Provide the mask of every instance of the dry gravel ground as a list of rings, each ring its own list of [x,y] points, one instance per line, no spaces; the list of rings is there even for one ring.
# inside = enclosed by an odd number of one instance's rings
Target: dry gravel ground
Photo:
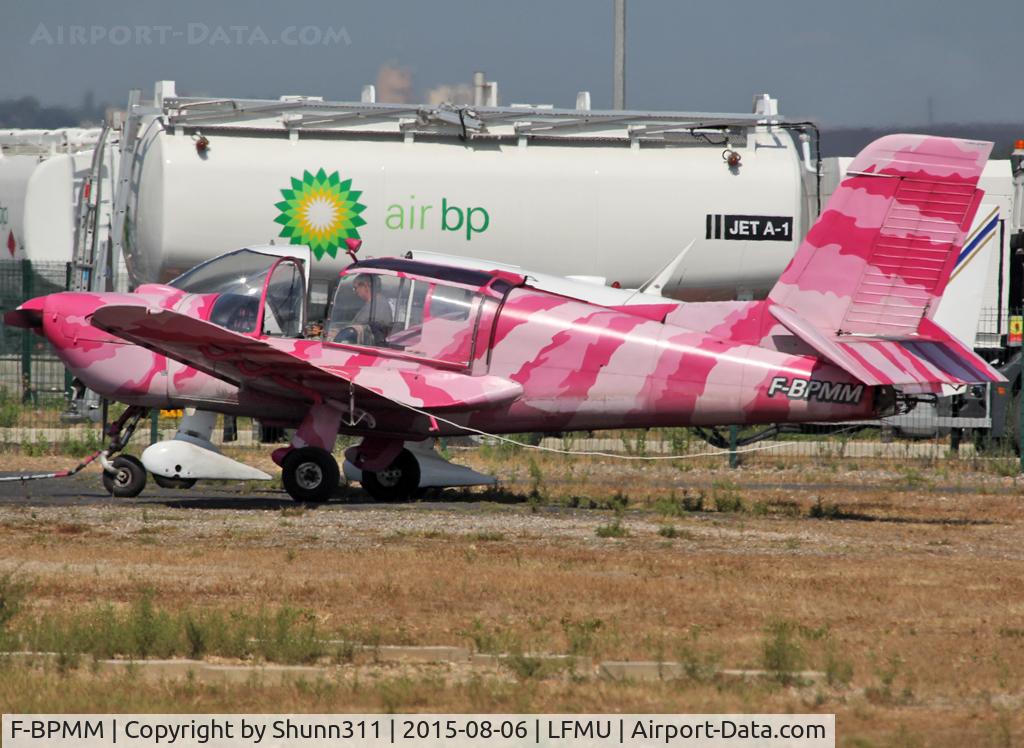
[[[467,452],[464,460],[503,476],[503,491],[447,493],[434,500],[375,507],[354,491],[347,502],[309,509],[293,506],[279,490],[248,486],[199,487],[188,492],[150,490],[137,500],[116,502],[98,492],[95,471],[61,483],[0,484],[0,573],[11,572],[33,584],[24,608],[10,623],[65,618],[102,602],[127,610],[148,589],[158,610],[245,611],[291,606],[309,611],[325,634],[367,644],[460,645],[486,651],[578,653],[586,664],[606,659],[656,659],[688,662],[689,676],[662,682],[618,682],[601,677],[593,665],[547,671],[526,667],[331,663],[324,679],[290,686],[210,686],[186,682],[150,684],[95,673],[87,666],[36,669],[7,663],[0,672],[0,710],[7,711],[290,711],[405,710],[414,711],[821,711],[838,713],[839,745],[1016,745],[1024,731],[1024,549],[1020,483],[1001,465],[947,461],[918,465],[763,462],[733,472],[709,465],[641,464]],[[715,668],[763,668],[781,654],[830,676],[814,684],[721,678]],[[67,459],[41,458],[50,469]]]

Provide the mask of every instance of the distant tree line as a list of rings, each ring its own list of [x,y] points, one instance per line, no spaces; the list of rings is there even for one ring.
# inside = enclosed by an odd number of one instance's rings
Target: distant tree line
[[[68,127],[97,126],[103,123],[108,105],[105,103],[96,103],[92,91],[85,93],[80,106],[65,106],[43,105],[35,97],[27,96],[15,99],[0,99],[0,128],[35,129],[51,129]]]

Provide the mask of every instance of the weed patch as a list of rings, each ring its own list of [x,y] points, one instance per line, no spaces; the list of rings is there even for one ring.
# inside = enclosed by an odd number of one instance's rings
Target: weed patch
[[[740,512],[744,511],[744,504],[738,492],[738,487],[734,484],[728,481],[717,481],[713,483],[712,494],[712,498],[714,503],[715,511],[719,512],[728,513]]]
[[[572,655],[584,655],[592,653],[597,635],[604,623],[598,618],[589,618],[577,621],[567,617],[563,617],[560,622],[568,642],[568,653]]]
[[[762,646],[763,666],[776,680],[784,685],[792,685],[798,681],[797,673],[805,667],[805,651],[798,638],[797,626],[790,621],[771,621],[765,628]]]
[[[864,694],[866,699],[873,704],[885,706],[904,706],[913,703],[913,691],[907,683],[901,686],[896,682],[902,670],[903,661],[897,654],[888,658],[885,664],[876,671],[877,682],[865,689]]]
[[[838,519],[842,517],[842,512],[840,508],[837,504],[830,502],[824,502],[820,496],[817,500],[808,510],[808,516],[813,519]]]
[[[470,627],[462,631],[461,635],[469,639],[475,652],[485,654],[497,654],[521,648],[518,639],[499,629],[485,626],[479,619],[474,619]]]
[[[529,655],[521,652],[514,652],[501,659],[501,664],[513,673],[515,677],[521,681],[530,680],[538,680],[552,677],[565,669],[566,663],[557,660]]]
[[[620,519],[616,518],[613,522],[597,527],[596,531],[596,535],[601,538],[622,538],[630,536],[628,530],[622,526]]]
[[[705,650],[699,645],[700,631],[699,627],[692,627],[688,637],[677,646],[676,657],[685,678],[696,683],[705,683],[710,682],[717,676],[720,658],[718,651]]]
[[[10,622],[19,612],[32,586],[30,582],[15,572],[7,572],[0,575],[0,645],[5,637],[6,630]]]
[[[505,539],[504,533],[491,531],[487,532],[482,531],[480,532],[476,532],[469,536],[470,540],[477,542],[497,542]]]
[[[840,655],[834,643],[830,642],[826,645],[824,668],[827,684],[833,687],[847,687],[852,680],[854,672],[853,664],[847,659]]]
[[[705,497],[702,491],[691,492],[687,489],[684,489],[681,497],[677,497],[673,490],[668,497],[658,498],[653,505],[654,512],[667,517],[675,517],[694,512],[701,512],[705,510]]]

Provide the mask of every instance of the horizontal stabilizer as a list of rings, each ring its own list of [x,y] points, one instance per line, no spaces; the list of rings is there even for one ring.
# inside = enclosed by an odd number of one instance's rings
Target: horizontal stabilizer
[[[943,385],[957,386],[1007,381],[1004,376],[942,328],[929,320],[922,320],[916,335],[895,337],[859,336],[830,336],[800,317],[795,311],[773,303],[769,308],[771,315],[797,337],[824,357],[864,383],[873,386],[893,386],[907,393],[940,392]]]

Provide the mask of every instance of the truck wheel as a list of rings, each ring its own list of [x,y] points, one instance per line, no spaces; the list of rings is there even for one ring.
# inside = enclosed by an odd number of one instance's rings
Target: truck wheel
[[[1013,392],[1008,404],[1004,422],[1003,433],[999,438],[992,437],[988,430],[976,429],[974,433],[974,441],[976,452],[994,454],[998,456],[1014,456],[1019,455],[1019,424],[1020,390]]]
[[[155,482],[159,487],[167,489],[191,489],[195,484],[197,479],[191,478],[178,478],[162,476],[154,473],[153,478]]]
[[[1020,404],[1021,392],[1018,390],[1011,399],[1004,427],[1003,446],[1006,451],[1011,451],[1015,454],[1019,454],[1020,444],[1019,440],[1020,418]]]
[[[289,495],[297,502],[320,503],[328,501],[337,489],[340,482],[340,470],[337,462],[331,454],[322,449],[314,447],[304,447],[291,451],[285,458],[282,465],[282,478],[284,486]]]
[[[379,501],[397,501],[411,498],[419,486],[420,474],[418,462],[409,450],[403,449],[388,467],[377,472],[362,470],[361,486],[375,499]]]
[[[107,492],[118,498],[131,498],[140,494],[145,487],[147,479],[147,472],[139,459],[130,455],[121,455],[113,459],[112,463],[117,472],[113,474],[104,471],[102,475],[102,483]]]

